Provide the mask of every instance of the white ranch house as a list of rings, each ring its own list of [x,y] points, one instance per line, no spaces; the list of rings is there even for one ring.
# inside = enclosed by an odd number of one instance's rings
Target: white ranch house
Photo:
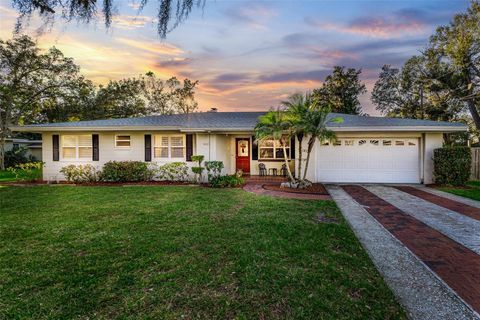
[[[275,141],[266,141],[259,144],[254,143],[253,131],[258,119],[264,112],[205,112],[189,114],[166,115],[132,118],[43,124],[13,127],[13,131],[34,132],[41,133],[43,142],[44,180],[64,180],[59,169],[70,164],[91,164],[98,167],[111,160],[130,160],[154,162],[160,164],[177,161],[182,161],[194,165],[191,161],[191,155],[204,155],[206,161],[213,160],[223,161],[226,173],[232,174],[239,170],[251,175],[258,175],[259,163],[264,163],[267,169],[277,168],[279,173],[283,160],[283,153]],[[307,178],[313,182],[392,183],[433,183],[433,150],[442,147],[444,133],[467,131],[465,124],[422,120],[331,114],[330,117],[343,117],[343,123],[332,123],[330,128],[336,132],[338,140],[332,143],[316,143],[311,158]],[[294,169],[298,151],[298,141],[292,140],[289,149],[290,165]]]

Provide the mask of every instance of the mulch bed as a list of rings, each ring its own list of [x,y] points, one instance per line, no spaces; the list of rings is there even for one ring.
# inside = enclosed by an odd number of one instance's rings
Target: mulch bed
[[[314,183],[309,187],[304,189],[284,188],[280,187],[280,184],[264,184],[262,187],[267,190],[283,192],[292,193],[307,194],[328,195],[329,195],[323,184],[319,183]]]
[[[81,186],[157,186],[178,185],[196,185],[190,182],[182,182],[160,181],[140,181],[138,182],[100,182],[78,183],[74,185]],[[61,182],[59,183],[62,184],[71,184],[73,183]]]
[[[90,182],[76,183],[64,181],[57,182],[51,182],[39,180],[40,181],[20,181],[8,182],[0,183],[0,185],[14,185],[12,186],[21,185],[21,186],[28,185],[43,185],[47,184],[54,185],[61,185],[84,186],[143,186],[141,185],[150,186],[156,186],[179,185],[193,185],[197,186],[198,185],[191,182],[182,182],[160,181],[151,181],[129,182]]]

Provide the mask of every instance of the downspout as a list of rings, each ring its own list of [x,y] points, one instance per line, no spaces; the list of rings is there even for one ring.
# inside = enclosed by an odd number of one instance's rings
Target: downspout
[[[425,152],[426,134],[424,133],[421,134],[420,149],[420,157],[421,161],[420,166],[421,170],[420,175],[420,180],[421,184],[424,184],[425,182],[424,175],[425,177]]]
[[[209,147],[208,156],[208,161],[211,161],[211,131],[208,131],[208,143]]]

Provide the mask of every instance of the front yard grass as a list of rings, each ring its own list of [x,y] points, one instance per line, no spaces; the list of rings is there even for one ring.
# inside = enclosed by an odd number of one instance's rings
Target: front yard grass
[[[238,189],[213,189],[183,186],[167,187],[100,187],[37,186],[33,187],[0,187],[0,319],[114,319],[280,319],[406,319],[404,313],[332,201],[307,201],[271,198],[253,195]],[[338,219],[338,223],[317,223],[319,213]]]
[[[0,183],[9,182],[19,182],[28,175],[24,173],[28,171],[19,171],[19,178],[17,178],[15,174],[12,172],[8,170],[0,170]],[[36,169],[31,171],[30,175],[41,177],[41,170]]]
[[[448,187],[444,187],[438,188],[442,191],[448,192],[453,194],[480,201],[480,181],[470,181],[466,183],[468,188]]]
[[[0,170],[0,182],[11,182],[16,180],[15,174],[7,170]]]

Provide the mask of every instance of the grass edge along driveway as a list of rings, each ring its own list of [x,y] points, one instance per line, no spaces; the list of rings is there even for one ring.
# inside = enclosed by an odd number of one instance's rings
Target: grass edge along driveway
[[[460,196],[467,198],[469,198],[475,200],[480,201],[480,181],[471,181],[467,182],[466,187],[442,187],[438,188],[439,190]]]
[[[100,187],[37,186],[33,187],[4,187],[0,189],[0,318],[71,319],[77,318],[122,319],[156,318],[175,319],[405,319],[404,313],[332,201],[307,201],[271,198],[247,193],[239,189],[214,189],[184,186],[152,187]],[[337,219],[338,223],[318,223],[319,214]]]

